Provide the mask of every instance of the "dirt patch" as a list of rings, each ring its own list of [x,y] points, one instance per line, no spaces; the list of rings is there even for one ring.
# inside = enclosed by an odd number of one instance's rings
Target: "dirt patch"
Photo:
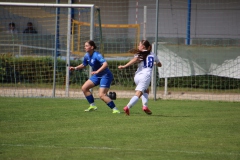
[[[172,92],[165,95],[164,92],[157,92],[156,97],[152,94],[149,95],[149,98],[152,99],[156,98],[157,99],[161,99],[168,100],[166,99],[185,100],[204,100],[223,101],[227,101],[240,102],[240,94],[228,94],[224,93],[218,94],[208,93],[204,93],[194,92],[196,93],[190,92],[191,93],[184,92],[186,93],[178,92]],[[32,89],[26,88],[28,89],[22,88],[18,89],[6,88],[1,88],[0,91],[0,96],[3,97],[53,97],[54,93],[53,93],[52,89],[41,89],[35,88],[37,89],[31,88]],[[84,100],[85,96],[80,89],[73,90],[69,90],[69,91],[68,95],[65,90],[61,89],[62,90],[58,89],[55,92],[55,97],[60,98],[83,98]],[[135,91],[129,91],[115,90],[113,91],[117,93],[117,98],[125,98],[130,99],[134,94],[135,96]],[[94,89],[93,94],[95,98],[98,98],[98,91]]]

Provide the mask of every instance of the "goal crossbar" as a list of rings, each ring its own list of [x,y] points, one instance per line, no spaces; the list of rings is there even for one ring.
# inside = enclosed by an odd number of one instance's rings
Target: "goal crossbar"
[[[69,8],[81,8],[86,7],[90,8],[94,7],[94,4],[62,4],[46,3],[22,3],[6,2],[0,2],[0,6],[24,6],[28,7],[26,6],[31,7],[54,7]]]

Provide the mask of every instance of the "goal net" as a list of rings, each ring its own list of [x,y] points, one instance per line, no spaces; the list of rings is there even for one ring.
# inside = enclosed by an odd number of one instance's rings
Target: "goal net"
[[[239,2],[235,1],[224,1],[214,0],[210,2],[198,1],[192,1],[192,3],[178,2],[169,3],[170,5],[167,11],[160,8],[159,19],[160,22],[164,22],[159,28],[160,31],[159,36],[158,51],[157,53],[163,64],[163,68],[159,68],[159,85],[165,86],[165,90],[164,95],[167,97],[187,99],[229,100],[239,100],[240,67],[239,28],[239,22],[237,6],[239,6]],[[184,9],[180,9],[179,6],[183,6]]]
[[[69,72],[67,66],[71,65],[75,66],[81,63],[81,57],[71,53],[71,35],[72,23],[75,19],[89,24],[82,35],[82,41],[86,41],[92,39],[98,44],[100,43],[98,38],[99,30],[98,32],[99,27],[94,28],[94,23],[99,24],[100,13],[95,9],[94,5],[74,5],[64,4],[66,5],[33,3],[7,3],[10,5],[0,2],[0,84],[0,96],[33,97],[61,97],[70,96],[79,97],[83,96],[81,92],[79,92],[79,85],[83,84],[88,77],[88,72],[84,70],[77,72]],[[75,94],[75,87],[77,91]],[[70,84],[76,84],[68,86]]]

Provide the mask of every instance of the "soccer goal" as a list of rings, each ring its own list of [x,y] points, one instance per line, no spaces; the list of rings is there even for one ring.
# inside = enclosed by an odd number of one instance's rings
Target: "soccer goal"
[[[76,96],[80,97],[79,92],[75,93],[73,88],[71,90],[69,83],[74,82],[81,85],[89,75],[86,71],[82,71],[74,73],[69,73],[68,65],[77,65],[81,61],[80,57],[73,56],[71,51],[72,23],[73,19],[89,24],[87,28],[85,28],[84,40],[94,40],[97,44],[100,41],[94,37],[97,30],[94,26],[99,22],[95,4],[61,4],[39,3],[8,3],[0,2],[0,57],[0,71],[1,87],[0,96],[31,97],[68,97],[70,94]],[[9,30],[13,28],[14,26],[14,30]]]
[[[95,23],[95,39],[96,39],[101,43],[99,44],[98,44],[100,52],[106,57],[122,57],[131,55],[127,52],[131,49],[133,49],[137,48],[137,46],[140,40],[140,25],[138,24],[107,24]],[[73,53],[78,55],[82,55],[85,53],[84,50],[84,44],[86,37],[87,33],[86,30],[90,25],[90,23],[81,21],[73,20],[72,24],[72,51]]]
[[[71,46],[71,50],[73,54],[77,55],[82,56],[85,54],[84,45],[87,40],[89,40],[89,28],[91,24],[90,23],[81,21],[81,22],[76,20],[72,20],[72,33]],[[99,49],[98,47],[98,51],[99,50],[101,54],[102,52],[102,40],[101,25],[97,24],[95,24],[95,31],[98,31],[96,32],[95,33],[95,41],[99,43],[95,44],[101,48]],[[99,14],[98,12],[97,14]]]
[[[105,33],[109,33],[107,34],[103,34],[108,36],[103,37],[103,42],[107,45],[103,47],[108,49],[104,49],[104,52],[105,56],[110,57],[117,57],[122,56],[120,57],[129,56],[129,52],[127,52],[131,49],[136,49],[138,44],[140,40],[140,25],[138,24],[102,24],[102,32]]]

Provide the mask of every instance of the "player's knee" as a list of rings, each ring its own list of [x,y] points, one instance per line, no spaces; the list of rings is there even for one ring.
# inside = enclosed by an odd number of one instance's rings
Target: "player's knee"
[[[85,89],[86,91],[85,87],[82,86],[81,89],[84,93]]]
[[[106,95],[107,94],[101,93],[99,93],[99,98],[103,100]]]
[[[84,86],[82,86],[81,91],[82,89],[82,93],[83,91],[84,93],[89,91],[90,89]]]
[[[144,90],[144,94],[145,93],[149,94],[149,89],[145,89],[147,90]]]

